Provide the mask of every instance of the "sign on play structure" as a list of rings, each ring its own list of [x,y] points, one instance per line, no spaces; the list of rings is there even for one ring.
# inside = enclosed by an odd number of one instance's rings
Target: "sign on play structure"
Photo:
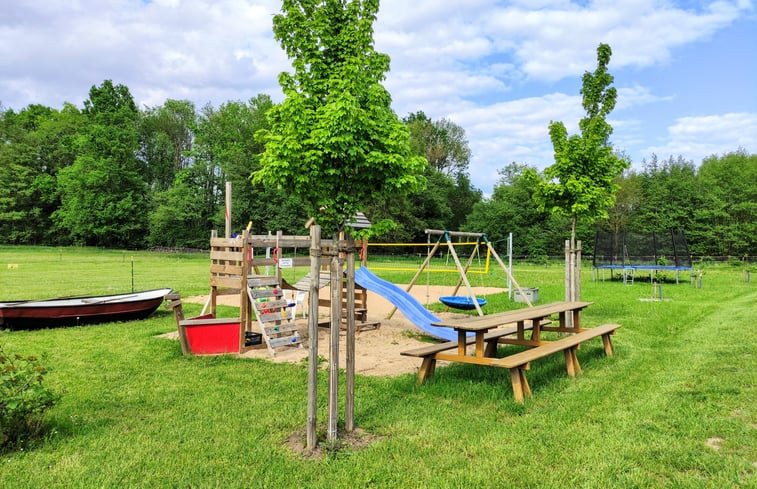
[[[279,267],[282,268],[292,268],[293,264],[293,262],[292,258],[281,258],[279,261]]]

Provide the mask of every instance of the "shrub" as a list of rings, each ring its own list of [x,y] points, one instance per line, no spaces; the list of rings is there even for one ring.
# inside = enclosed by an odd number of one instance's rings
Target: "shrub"
[[[43,413],[57,401],[57,396],[43,384],[44,377],[47,371],[34,356],[24,356],[17,354],[7,354],[0,345],[0,449],[8,448],[40,435],[44,429],[43,418]]]

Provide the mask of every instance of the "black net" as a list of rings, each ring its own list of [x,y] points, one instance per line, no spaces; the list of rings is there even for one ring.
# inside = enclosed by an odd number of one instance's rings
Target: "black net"
[[[668,233],[639,233],[621,232],[616,234],[603,232],[597,232],[595,237],[594,258],[593,263],[596,268],[631,267],[635,266],[652,267],[691,267],[691,261],[685,236],[684,231],[672,231]]]

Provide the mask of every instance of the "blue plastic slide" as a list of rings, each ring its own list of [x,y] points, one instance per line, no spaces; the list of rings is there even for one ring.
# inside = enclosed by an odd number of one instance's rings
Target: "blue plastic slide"
[[[355,282],[362,287],[383,297],[396,306],[405,317],[417,327],[426,333],[437,338],[449,341],[457,341],[457,334],[453,329],[434,326],[430,323],[441,321],[438,317],[426,310],[424,306],[408,293],[395,285],[376,276],[365,267],[361,267],[355,271]]]

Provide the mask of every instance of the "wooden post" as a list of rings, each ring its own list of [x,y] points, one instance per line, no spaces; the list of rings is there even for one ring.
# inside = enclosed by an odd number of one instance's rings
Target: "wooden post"
[[[318,362],[318,295],[319,291],[317,278],[319,275],[321,255],[321,227],[313,224],[310,228],[311,243],[310,248],[310,276],[315,278],[311,280],[309,293],[308,316],[309,353],[308,362],[308,402],[307,413],[306,444],[307,450],[313,450],[317,443],[316,433],[317,413],[317,384]]]
[[[571,259],[572,255],[572,251],[570,245],[570,240],[566,240],[565,243],[565,301],[568,302],[572,301],[572,290],[573,292],[572,283],[572,261]],[[566,318],[566,327],[572,327],[572,319],[569,315]]]
[[[575,291],[573,299],[575,301],[581,301],[581,281],[582,259],[581,255],[582,251],[582,243],[579,239],[576,245],[575,272],[574,276],[575,280],[574,292]]]
[[[487,246],[490,252],[502,269],[512,282],[514,286],[519,292],[522,297],[529,307],[534,307],[525,293],[519,285],[512,274],[508,268],[504,263],[490,242],[487,241]]]
[[[346,379],[345,428],[348,433],[354,431],[354,410],[355,370],[355,335],[356,331],[355,318],[355,244],[354,239],[351,234],[347,234],[347,283],[346,312],[347,316],[346,320],[347,324],[346,347]]]
[[[453,258],[457,268],[464,283],[475,308],[479,316],[483,316],[484,315],[478,303],[477,299],[469,282],[466,274],[460,262],[451,240],[451,236],[447,235],[447,243],[449,251]]]
[[[406,289],[406,292],[409,292],[415,284],[420,276],[424,270],[429,264],[430,261],[440,247],[440,241],[437,241],[432,250],[428,253],[426,258],[419,269],[411,280],[410,283]],[[386,317],[386,319],[391,319],[393,315],[397,310],[397,306],[393,306],[389,313]]]
[[[227,181],[225,184],[225,238],[231,238],[231,229],[232,207],[232,183]]]
[[[335,232],[333,236],[333,243],[331,251],[330,270],[330,290],[331,294],[330,311],[330,334],[329,357],[329,380],[328,417],[327,440],[332,441],[337,440],[338,406],[338,379],[339,357],[339,337],[341,325],[341,296],[342,286],[341,267],[339,261],[339,233]]]

